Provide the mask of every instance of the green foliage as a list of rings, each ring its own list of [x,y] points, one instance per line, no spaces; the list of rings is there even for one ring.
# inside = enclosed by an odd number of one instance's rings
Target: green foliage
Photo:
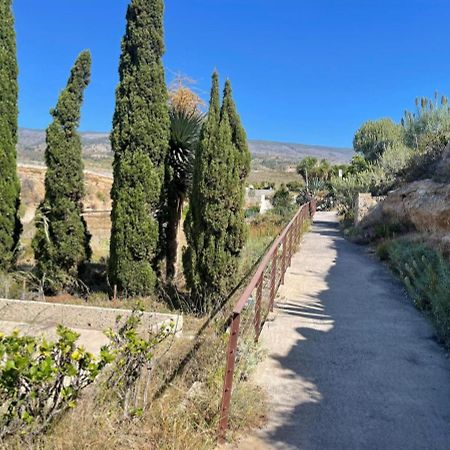
[[[400,173],[401,176],[405,181],[410,182],[423,179],[432,179],[438,182],[449,183],[450,181],[450,171],[444,167],[440,168],[448,142],[448,137],[444,134],[436,134],[433,139],[430,137],[427,142],[427,146],[422,150],[416,151],[413,158],[410,158]]]
[[[357,154],[353,156],[347,173],[352,174],[356,174],[364,171],[370,168],[371,163],[363,156],[359,154]]]
[[[124,410],[125,417],[142,414],[147,405],[150,378],[148,376],[151,370],[155,348],[173,332],[174,326],[173,322],[162,328],[155,334],[150,332],[145,333],[139,330],[142,316],[142,310],[138,309],[133,311],[131,316],[121,324],[119,315],[116,321],[117,325],[116,330],[110,329],[105,332],[110,340],[110,344],[102,350],[102,357],[113,363],[104,384],[109,394],[113,394],[119,401]],[[139,381],[144,381],[143,396],[140,396]]]
[[[294,192],[300,192],[305,185],[304,184],[302,181],[291,181],[287,183],[286,182],[286,186],[289,191]]]
[[[401,239],[385,244],[381,254],[389,259],[390,265],[400,276],[417,307],[428,312],[436,328],[438,336],[446,345],[450,347],[450,267],[441,254],[423,244]]]
[[[116,101],[111,138],[111,142],[114,153],[114,180],[111,193],[112,201],[112,225],[110,246],[109,275],[110,283],[130,295],[146,295],[153,291],[156,279],[153,268],[158,242],[158,224],[154,214],[161,205],[161,197],[164,163],[169,144],[170,122],[167,102],[168,98],[162,61],[164,51],[163,32],[163,0],[132,0],[128,7],[126,32],[122,42],[122,51],[120,59],[119,74],[120,81],[116,91]]]
[[[251,206],[245,210],[245,218],[251,218],[256,216],[259,214],[260,208],[259,206]]]
[[[170,133],[169,148],[165,165],[165,176],[163,196],[163,205],[160,217],[160,248],[166,259],[166,274],[169,279],[175,275],[175,267],[177,252],[177,234],[184,202],[191,187],[195,154],[198,144],[200,131],[204,116],[197,109],[177,109],[172,105],[170,112]]]
[[[61,93],[56,106],[51,112],[54,120],[47,130],[46,139],[47,145],[45,155],[47,167],[45,179],[45,197],[36,214],[36,234],[33,240],[33,247],[37,264],[36,268],[39,278],[45,278],[45,289],[52,292],[75,287],[81,267],[92,256],[89,244],[90,238],[85,221],[82,215],[82,199],[84,195],[84,182],[81,141],[77,131],[84,91],[90,80],[91,57],[89,51],[84,51],[78,57],[73,67],[66,87]]]
[[[310,181],[308,188],[305,187],[300,190],[298,195],[296,199],[296,202],[299,206],[308,202],[313,198],[316,200],[316,207],[318,211],[330,210],[333,206],[334,200],[331,190],[330,183],[327,181],[315,178]]]
[[[412,159],[414,155],[413,151],[401,143],[398,143],[388,146],[375,163],[371,163],[358,155],[354,157],[348,171],[342,179],[336,176],[332,177],[330,184],[333,195],[338,206],[339,211],[346,219],[351,220],[353,219],[354,202],[358,193],[368,192],[374,195],[383,195],[398,185],[399,181],[399,174],[405,169]]]
[[[420,99],[416,97],[416,112],[412,113],[406,110],[401,122],[404,129],[405,137],[405,144],[420,152],[425,151],[431,142],[433,142],[436,136],[445,136],[446,144],[450,138],[450,109],[448,105],[448,99],[443,95],[440,100],[437,91],[433,100],[424,97]]]
[[[308,187],[310,180],[314,179],[325,180],[329,180],[332,173],[333,169],[330,163],[325,159],[319,160],[315,157],[307,156],[297,164],[297,172],[303,177]]]
[[[117,401],[124,410],[125,417],[140,414],[148,403],[147,395],[149,387],[151,363],[158,344],[173,332],[174,326],[172,322],[163,327],[157,332],[143,332],[141,328],[142,310],[134,310],[126,320],[117,319],[117,327],[105,332],[111,342],[101,348],[99,356],[95,357],[77,344],[78,334],[60,324],[57,328],[57,340],[53,343],[42,337],[20,336],[17,331],[7,336],[0,333],[0,400],[2,404],[0,411],[0,440],[10,435],[35,436],[46,428],[65,411],[74,407],[81,391],[94,382],[105,369],[104,388],[97,391],[96,400]],[[141,382],[145,383],[141,390]]]
[[[227,80],[224,87],[223,100],[221,115],[226,114],[228,117],[232,134],[232,143],[234,143],[236,156],[235,169],[238,171],[240,180],[244,182],[250,172],[251,156],[245,131],[241,123],[240,117],[237,111],[235,103],[232,96],[231,80]]]
[[[247,237],[247,229],[244,216],[245,190],[246,180],[250,171],[251,157],[247,141],[246,134],[241,122],[232,94],[231,82],[227,79],[223,93],[223,101],[220,116],[221,123],[229,123],[231,134],[230,158],[227,170],[231,171],[227,189],[227,193],[229,204],[229,213],[226,245],[228,253],[232,255],[232,259],[239,257],[241,251],[245,244]]]
[[[350,169],[350,165],[348,164],[334,164],[336,165],[332,165],[331,170],[330,177],[331,179],[331,176],[339,176],[339,171],[341,171],[343,176],[344,176],[348,173]]]
[[[385,171],[387,180],[391,178],[394,182],[398,174],[404,170],[412,159],[414,155],[414,151],[408,147],[403,144],[399,143],[391,146],[386,149],[378,160],[377,164]]]
[[[238,129],[238,123],[235,116],[233,128],[230,124],[231,92],[229,90],[221,111],[220,108],[218,73],[213,73],[211,95],[208,115],[202,127],[200,143],[195,160],[192,193],[190,197],[190,207],[185,224],[185,229],[188,246],[183,256],[184,271],[194,308],[200,312],[204,312],[227,295],[235,281],[240,253],[245,241],[245,227],[243,207],[246,166],[241,139],[244,135]]]
[[[16,43],[14,27],[14,20],[11,6],[12,0],[0,0],[0,175],[0,270],[9,270],[15,262],[20,235],[22,228],[19,217],[20,199],[20,184],[17,174],[16,151],[18,123],[17,125],[18,111],[17,101],[18,95],[18,70],[16,54]]]
[[[17,433],[38,433],[49,425],[51,421],[64,411],[75,406],[76,401],[81,391],[87,386],[92,383],[108,361],[103,357],[97,360],[88,352],[81,347],[76,346],[78,334],[62,326],[58,326],[57,331],[58,341],[50,342],[43,338],[38,338],[27,336],[20,336],[17,331],[8,336],[0,333],[0,399],[2,403],[0,421],[0,438]]]
[[[330,182],[331,188],[337,204],[339,213],[343,215],[346,219],[351,220],[354,218],[353,213],[354,202],[358,193],[369,192],[375,195],[379,195],[383,187],[386,180],[386,174],[382,167],[375,165],[371,165],[369,169],[359,173],[353,174],[348,174],[345,178],[333,177]]]
[[[296,208],[296,206],[293,201],[289,191],[285,185],[283,184],[274,194],[272,201],[273,209],[273,213],[283,216],[287,216],[291,214]]]
[[[354,137],[353,144],[355,151],[362,154],[368,161],[376,161],[388,147],[402,143],[404,135],[403,128],[399,125],[395,124],[391,119],[384,118],[376,121],[368,121],[363,124],[356,133]]]
[[[256,189],[274,189],[275,187],[275,182],[265,181],[261,181],[263,182],[257,182],[252,184],[253,188]]]

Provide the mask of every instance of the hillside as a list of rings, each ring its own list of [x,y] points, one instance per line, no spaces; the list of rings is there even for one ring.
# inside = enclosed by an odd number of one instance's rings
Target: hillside
[[[353,149],[338,148],[300,144],[284,143],[254,140],[249,142],[253,158],[253,167],[258,168],[265,168],[284,171],[306,156],[314,156],[318,158],[325,158],[334,163],[344,163],[350,161],[353,153]],[[112,161],[112,154],[108,133],[84,132],[81,133],[85,163],[87,168],[110,170]],[[18,157],[20,163],[43,163],[45,147],[45,131],[22,128],[19,132]]]
[[[86,195],[84,200],[85,216],[89,230],[92,235],[91,243],[94,253],[94,259],[98,259],[107,255],[110,230],[110,210],[111,206],[110,193],[112,182],[111,177],[103,176],[101,174],[85,171],[85,183]],[[18,173],[21,183],[21,216],[22,224],[24,228],[21,240],[25,249],[25,253],[20,262],[27,263],[32,263],[32,252],[30,246],[31,240],[35,233],[34,222],[34,217],[36,209],[44,197],[45,189],[44,184],[45,172],[45,168],[40,166],[24,165],[18,165]]]

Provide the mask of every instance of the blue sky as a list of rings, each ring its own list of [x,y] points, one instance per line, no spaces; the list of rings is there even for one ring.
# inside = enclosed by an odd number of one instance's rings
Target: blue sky
[[[350,146],[354,132],[363,121],[386,116],[399,120],[406,108],[413,109],[415,96],[432,96],[435,90],[450,95],[450,1],[444,0],[166,0],[165,26],[166,52],[164,59],[168,81],[179,71],[199,81],[197,87],[207,100],[212,69],[218,68],[223,83],[226,77],[231,79],[237,104],[249,138],[337,146]],[[81,49],[90,48],[93,58],[93,76],[83,106],[81,130],[108,131],[111,125],[121,39],[125,25],[126,0],[14,0],[20,71],[20,127],[45,128],[50,120],[48,111],[55,104],[59,91],[64,87],[72,63]]]

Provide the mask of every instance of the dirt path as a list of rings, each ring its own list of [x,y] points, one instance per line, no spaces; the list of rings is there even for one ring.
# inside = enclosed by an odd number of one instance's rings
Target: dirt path
[[[334,213],[317,213],[311,233],[307,234],[299,252],[295,256],[283,287],[275,321],[266,324],[262,340],[270,355],[259,367],[256,375],[269,394],[270,412],[267,427],[239,444],[239,449],[443,449],[450,449],[450,361],[441,347],[435,342],[433,330],[424,317],[405,296],[400,285],[382,265],[368,255],[365,249],[352,244],[341,237]]]

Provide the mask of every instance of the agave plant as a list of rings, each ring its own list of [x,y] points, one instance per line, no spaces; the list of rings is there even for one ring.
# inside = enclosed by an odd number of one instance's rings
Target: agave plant
[[[192,181],[193,166],[196,149],[198,145],[201,126],[203,121],[204,115],[197,110],[179,109],[172,107],[170,113],[171,129],[169,149],[166,162],[165,191],[165,216],[163,221],[165,225],[163,232],[166,263],[166,273],[168,280],[174,276],[177,251],[177,232],[181,218],[184,201],[190,188]]]

